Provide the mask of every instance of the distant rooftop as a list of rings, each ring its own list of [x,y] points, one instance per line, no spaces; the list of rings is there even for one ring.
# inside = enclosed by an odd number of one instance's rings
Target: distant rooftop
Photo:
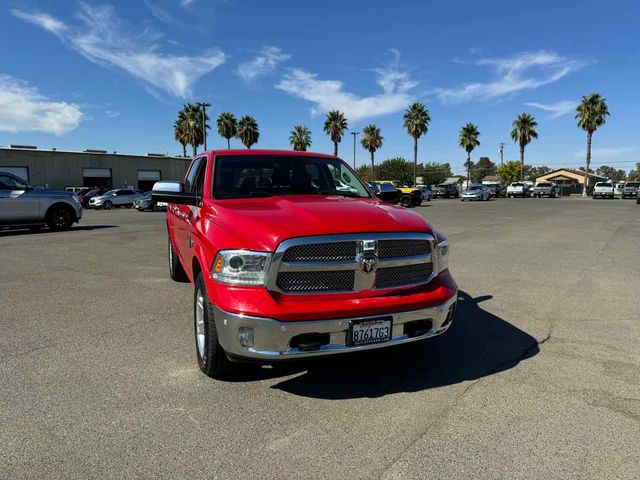
[[[102,149],[85,149],[84,151],[62,150],[58,150],[57,148],[53,147],[49,149],[40,149],[34,145],[20,145],[12,144],[8,146],[0,146],[0,150],[24,150],[42,152],[68,153],[73,154],[103,154],[123,156],[148,157],[152,157],[181,158],[190,159],[190,157],[185,157],[169,155],[168,152],[151,152],[144,154],[131,154],[114,151],[110,152]]]

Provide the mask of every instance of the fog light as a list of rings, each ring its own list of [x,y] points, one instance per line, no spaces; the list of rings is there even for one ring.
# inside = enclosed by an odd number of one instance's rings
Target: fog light
[[[253,347],[254,343],[254,329],[246,327],[239,327],[239,340],[240,344],[244,347]]]

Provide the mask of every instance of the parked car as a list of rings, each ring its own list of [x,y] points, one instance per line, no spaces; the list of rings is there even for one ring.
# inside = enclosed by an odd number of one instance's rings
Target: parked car
[[[369,181],[368,184],[371,188],[372,192],[376,195],[377,198],[383,201],[394,204],[398,204],[400,197],[400,193],[393,185],[385,183],[381,183],[373,181]]]
[[[437,186],[433,192],[433,198],[459,198],[460,193],[456,184],[446,183],[442,183]]]
[[[223,151],[202,153],[193,160],[182,182],[156,182],[152,199],[171,203],[167,214],[169,275],[175,280],[188,280],[194,284],[193,307],[196,358],[201,371],[213,378],[226,375],[235,361],[277,362],[388,347],[425,339],[444,333],[451,324],[459,291],[448,269],[449,242],[414,211],[380,202],[341,159],[334,156],[307,152],[262,150]],[[335,188],[331,179],[339,178],[357,191],[357,195],[326,195]],[[249,174],[264,179],[261,183],[243,181]]]
[[[629,198],[637,198],[638,194],[638,190],[640,187],[640,182],[634,181],[630,182],[627,182],[624,186],[622,194],[622,199]]]
[[[53,230],[67,230],[75,223],[79,222],[82,217],[82,210],[78,197],[71,192],[54,190],[35,187],[18,177],[8,172],[0,172],[0,227],[39,229],[46,225]]]
[[[618,182],[614,187],[614,197],[618,197],[622,198],[624,189],[625,182]]]
[[[89,207],[92,208],[99,209],[103,208],[108,210],[114,207],[124,207],[129,208],[133,207],[133,203],[137,198],[141,197],[141,193],[127,189],[116,189],[106,192],[102,195],[92,197],[89,201]]]
[[[640,204],[640,186],[639,186],[636,192],[636,204]]]
[[[133,206],[139,211],[160,211],[156,201],[152,199],[152,192],[150,191],[145,193],[141,196],[133,201]]]
[[[464,190],[461,196],[461,201],[470,200],[479,200],[481,201],[490,200],[491,196],[489,190],[486,186],[482,185],[471,185],[465,190]]]
[[[426,185],[418,185],[417,187],[421,192],[423,201],[431,201],[433,195],[430,187]]]
[[[601,198],[609,198],[614,199],[614,185],[610,182],[597,182],[594,186],[592,196],[594,199]]]
[[[524,198],[530,196],[529,186],[523,182],[512,182],[507,188],[506,194],[508,198],[520,197]]]
[[[422,193],[419,189],[407,186],[401,182],[397,180],[380,180],[379,183],[384,184],[390,184],[394,186],[400,193],[400,198],[399,203],[404,207],[408,208],[413,206],[417,206],[421,205],[422,201]]]
[[[537,182],[531,192],[531,196],[541,198],[544,196],[551,198],[556,198],[557,194],[557,187],[554,183],[550,182]]]
[[[490,193],[492,198],[504,197],[506,193],[506,188],[500,183],[483,183],[484,186],[488,189]]]
[[[78,197],[83,208],[88,208],[90,199],[96,196],[102,195],[108,191],[107,189],[93,189],[83,193],[79,194]]]

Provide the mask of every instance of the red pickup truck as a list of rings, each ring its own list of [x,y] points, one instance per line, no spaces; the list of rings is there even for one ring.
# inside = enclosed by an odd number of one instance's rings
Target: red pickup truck
[[[157,182],[152,193],[154,200],[167,202],[168,256],[171,278],[194,284],[194,323],[197,360],[202,371],[213,378],[226,375],[235,362],[295,359],[384,347],[429,338],[445,332],[451,324],[459,290],[448,269],[448,242],[418,214],[402,207],[382,202],[345,162],[334,156],[305,152],[262,150],[223,150],[204,153],[194,158],[182,182]]]

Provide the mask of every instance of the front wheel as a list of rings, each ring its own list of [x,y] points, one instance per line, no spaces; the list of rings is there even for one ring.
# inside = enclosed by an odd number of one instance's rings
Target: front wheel
[[[194,326],[196,350],[197,359],[200,370],[209,377],[215,378],[219,378],[229,373],[231,369],[231,365],[224,350],[218,340],[218,336],[211,306],[208,300],[206,289],[201,272],[195,282],[194,301]]]
[[[400,200],[400,205],[406,208],[407,208],[411,207],[412,203],[412,199],[411,196],[407,195],[403,195]]]
[[[103,204],[102,208],[106,209],[104,210],[109,210],[113,208],[113,203],[110,201],[105,201]]]

